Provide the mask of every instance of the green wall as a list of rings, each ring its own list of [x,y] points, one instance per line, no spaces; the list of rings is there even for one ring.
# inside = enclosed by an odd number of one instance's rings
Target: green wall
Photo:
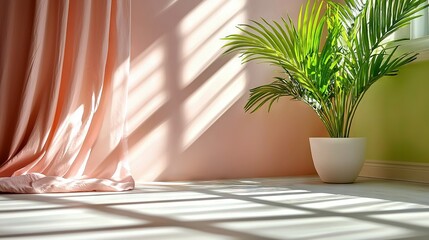
[[[368,142],[366,159],[371,160],[394,161],[429,163],[429,61],[414,62],[400,70],[399,75],[392,77],[386,77],[380,80],[371,87],[363,99],[357,111],[352,128],[352,136],[360,136],[367,137]]]

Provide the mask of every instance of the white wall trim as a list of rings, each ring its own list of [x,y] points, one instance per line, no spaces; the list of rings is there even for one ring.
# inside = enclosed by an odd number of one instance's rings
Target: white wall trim
[[[415,52],[419,53],[415,62],[428,60],[429,58],[429,37],[421,37],[423,38],[414,39],[407,41],[406,42],[406,43],[401,46],[405,51],[410,52]]]
[[[370,160],[366,160],[362,169],[359,176],[365,177],[369,177],[386,179],[407,181],[416,182],[429,183],[429,163],[422,163],[402,162],[382,161]]]
[[[426,37],[418,38],[417,39],[405,40],[394,42],[388,43],[388,46],[395,46],[400,45],[397,52],[396,52],[395,56],[399,56],[401,54],[409,52],[418,53],[417,58],[416,60],[412,62],[412,63],[429,60],[429,36]]]

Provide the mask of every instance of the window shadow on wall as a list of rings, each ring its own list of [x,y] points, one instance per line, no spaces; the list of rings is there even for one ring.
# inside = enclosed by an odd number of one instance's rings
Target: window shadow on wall
[[[244,1],[132,1],[132,52],[128,110],[129,145],[131,159],[147,179],[158,177],[172,160],[180,158],[181,154],[225,111],[240,98],[245,88],[246,82],[240,63],[231,56],[221,57],[221,37],[231,30],[238,20],[244,21]]]
[[[280,162],[285,156],[269,148],[283,149],[282,144],[292,141],[293,137],[283,143],[276,140],[282,133],[273,127],[265,112],[258,115],[248,115],[242,110],[249,86],[249,79],[263,74],[243,66],[237,57],[230,55],[222,55],[222,37],[237,31],[235,25],[248,21],[249,12],[262,4],[253,2],[251,9],[248,0],[236,0],[198,1],[194,0],[182,1],[160,0],[141,1],[133,0],[132,5],[132,45],[128,108],[128,129],[129,157],[134,175],[137,180],[167,180],[190,179],[225,178],[245,176],[259,172],[269,171],[280,176],[281,168],[274,168],[267,162],[265,171],[261,166],[261,158],[269,158]],[[294,166],[295,173],[312,174],[314,170],[306,148],[308,139],[303,137],[302,144],[296,141],[290,145],[292,153],[300,163]],[[283,130],[292,136],[321,130],[320,125],[307,126],[303,133],[299,133],[303,121],[294,120],[293,124]],[[315,117],[305,106],[296,105],[289,109],[298,118],[309,115]],[[261,82],[267,83],[272,80],[263,77]],[[279,119],[274,113],[273,119]],[[261,122],[270,126],[261,126]]]

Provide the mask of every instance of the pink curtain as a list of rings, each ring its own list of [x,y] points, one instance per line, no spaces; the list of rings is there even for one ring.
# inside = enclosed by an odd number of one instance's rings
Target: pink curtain
[[[81,191],[120,191],[133,189],[134,185],[125,156],[127,146],[123,136],[125,128],[125,111],[129,65],[130,29],[130,0],[89,0],[41,0],[37,1],[25,0],[7,0],[0,3],[0,192],[34,193]]]

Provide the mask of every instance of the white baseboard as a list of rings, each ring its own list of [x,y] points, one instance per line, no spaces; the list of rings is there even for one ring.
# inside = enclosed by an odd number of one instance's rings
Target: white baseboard
[[[381,161],[367,160],[364,164],[359,176],[366,177],[378,178],[396,180],[409,181],[414,182],[429,183],[429,163],[417,163],[403,162]]]

